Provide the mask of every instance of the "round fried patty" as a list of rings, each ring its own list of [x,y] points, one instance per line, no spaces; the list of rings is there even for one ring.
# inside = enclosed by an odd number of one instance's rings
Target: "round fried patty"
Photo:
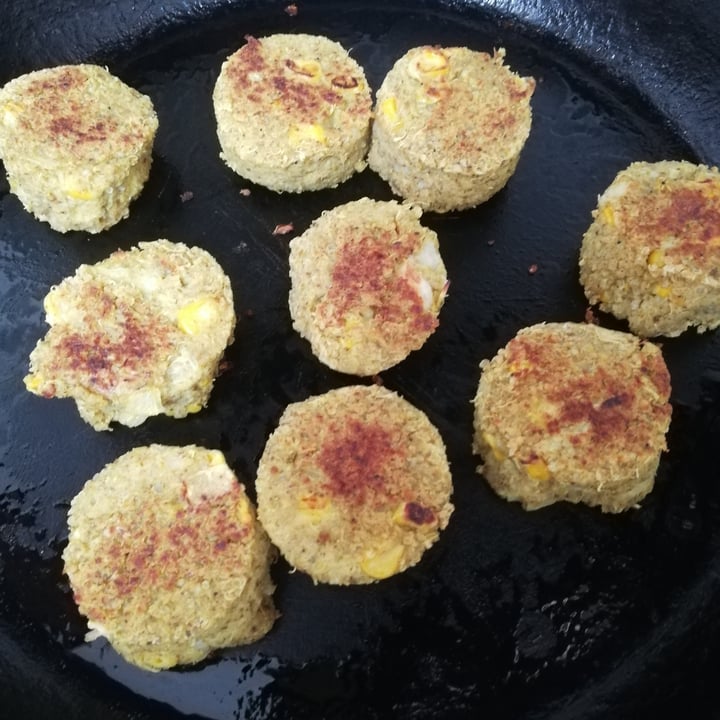
[[[584,237],[580,258],[580,277],[589,301],[620,318],[627,319],[631,330],[641,336],[676,336],[694,325],[700,332],[720,326],[720,173],[717,169],[682,161],[665,161],[655,163],[637,162],[620,172],[599,199],[593,222]]]
[[[472,207],[488,199],[503,187],[514,172],[531,126],[530,98],[535,88],[535,80],[516,75],[503,64],[505,52],[502,48],[491,55],[461,47],[448,48],[424,46],[411,49],[397,61],[385,78],[377,94],[369,160],[370,167],[388,181],[395,193],[427,210],[441,212]]]
[[[448,284],[436,233],[420,225],[420,208],[364,198],[335,208],[322,214],[305,233],[291,241],[289,306],[295,329],[310,341],[313,352],[323,363],[336,370],[356,375],[369,376],[395,365],[412,351],[421,347],[438,325],[438,315],[444,300]]]
[[[484,463],[479,469],[498,494],[507,499],[520,501],[529,511],[562,500],[597,505],[607,512],[619,512],[634,505],[651,491],[671,416],[669,374],[658,347],[631,335],[587,324],[567,323],[545,323],[522,329],[494,358],[481,364],[482,373],[475,399],[474,450],[482,456]]]
[[[130,202],[139,194],[149,174],[152,148],[158,125],[158,120],[150,98],[129,87],[105,69],[95,65],[67,65],[35,71],[10,81],[0,91],[0,151],[13,193],[17,195],[27,210],[59,231],[81,230],[95,234],[113,225],[128,215]]]
[[[233,336],[235,317],[230,281],[215,260],[205,250],[163,240],[142,243],[128,251],[119,251],[95,265],[81,265],[73,276],[51,289],[44,302],[49,330],[30,355],[30,372],[24,380],[29,391],[44,397],[73,397],[82,417],[97,430],[107,430],[112,421],[135,427],[150,416],[162,413],[178,418],[201,410],[208,400],[222,355]]]
[[[299,192],[335,186],[365,167],[370,134],[371,102],[370,90],[361,67],[352,59],[341,45],[325,37],[302,34],[278,34],[257,39],[248,35],[246,44],[226,60],[222,67],[213,95],[218,137],[222,150],[221,157],[238,175],[277,191]]]
[[[273,541],[291,565],[309,574],[315,581],[337,584],[368,583],[394,575],[417,563],[446,525],[454,507],[448,502],[453,487],[442,438],[424,414],[391,391],[378,386],[350,386],[289,405],[267,443],[257,471],[258,516]]]
[[[274,589],[268,571],[274,553],[266,535],[257,522],[253,506],[220,452],[195,446],[176,447],[153,445],[134,449],[114,461],[88,481],[73,500],[68,514],[69,540],[62,559],[79,609],[88,619],[89,639],[103,635],[126,660],[150,671],[200,661],[215,649],[255,641],[267,633],[277,616],[271,598]]]

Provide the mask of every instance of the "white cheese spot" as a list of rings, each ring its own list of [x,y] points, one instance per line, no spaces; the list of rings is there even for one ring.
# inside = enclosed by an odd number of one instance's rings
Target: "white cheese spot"
[[[442,265],[442,260],[438,250],[435,246],[429,239],[426,239],[420,249],[415,253],[414,258],[416,264],[429,268],[436,269],[441,269]]]

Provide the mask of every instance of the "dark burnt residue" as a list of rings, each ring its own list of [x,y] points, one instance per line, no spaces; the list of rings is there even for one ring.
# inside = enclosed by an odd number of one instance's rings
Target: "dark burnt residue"
[[[406,519],[417,525],[431,524],[436,519],[433,510],[416,502],[407,502],[404,507],[404,514]]]

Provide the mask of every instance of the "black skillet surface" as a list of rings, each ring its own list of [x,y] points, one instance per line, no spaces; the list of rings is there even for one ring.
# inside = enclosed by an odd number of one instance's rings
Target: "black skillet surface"
[[[520,327],[543,320],[582,320],[586,308],[576,269],[580,239],[597,197],[618,170],[634,160],[685,159],[719,162],[720,59],[714,39],[720,23],[718,3],[669,0],[428,2],[297,2],[297,16],[285,12],[285,2],[116,2],[13,0],[5,5],[0,44],[0,81],[42,66],[85,60],[99,62],[153,98],[161,120],[151,178],[129,219],[93,240],[80,233],[61,236],[26,214],[2,182],[0,202],[0,717],[5,718],[384,718],[595,718],[711,716],[712,672],[720,644],[720,496],[717,449],[720,439],[720,334],[688,335],[662,344],[673,379],[673,422],[654,493],[636,510],[616,518],[565,503],[530,514],[497,498],[474,472],[476,461],[470,454],[471,406],[481,358],[493,355]],[[228,650],[196,668],[152,675],[129,666],[102,641],[83,644],[84,627],[60,572],[68,502],[88,477],[129,448],[150,442],[197,443],[220,448],[250,486],[264,442],[286,404],[356,380],[322,368],[291,328],[287,307],[287,237],[272,236],[275,224],[292,222],[299,233],[324,209],[363,196],[390,198],[386,185],[368,170],[335,190],[300,196],[277,195],[234,177],[218,160],[210,96],[222,59],[243,42],[243,35],[284,31],[326,34],[349,47],[375,89],[397,56],[421,43],[464,44],[481,50],[504,45],[512,68],[537,77],[533,129],[516,174],[498,196],[478,210],[424,218],[438,233],[452,285],[438,331],[424,348],[383,376],[384,383],[427,412],[445,439],[453,469],[456,511],[442,539],[413,570],[368,588],[317,587],[281,562],[275,569],[282,617],[270,634],[253,646]],[[207,411],[184,421],[154,418],[139,428],[97,434],[80,420],[72,402],[36,399],[21,388],[28,354],[45,330],[40,301],[53,283],[116,249],[161,236],[210,249],[232,278],[240,321],[237,341],[227,354],[233,367],[219,379]]]

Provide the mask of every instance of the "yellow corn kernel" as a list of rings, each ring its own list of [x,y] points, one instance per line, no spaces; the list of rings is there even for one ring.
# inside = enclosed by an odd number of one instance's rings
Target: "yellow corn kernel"
[[[194,335],[199,333],[216,319],[218,313],[215,301],[211,298],[201,298],[185,306],[178,311],[177,320],[178,327],[184,332],[189,335]]]
[[[397,507],[391,519],[400,527],[417,530],[418,529],[431,531],[435,529],[436,525],[436,520],[435,513],[430,509],[415,503],[403,503]]]
[[[136,656],[137,661],[143,666],[156,670],[165,669],[177,665],[179,659],[177,655],[173,653],[160,651],[145,651]]]
[[[92,200],[97,196],[93,192],[75,187],[65,189],[66,194],[71,198],[78,200]]]
[[[249,502],[245,497],[239,499],[237,505],[237,515],[239,522],[243,525],[250,525],[253,521],[253,514],[250,508]]]
[[[662,298],[668,298],[671,294],[671,289],[666,286],[657,285],[654,289],[654,294]]]
[[[536,480],[543,481],[547,481],[552,477],[546,462],[540,458],[536,458],[525,464],[525,469],[529,477]]]
[[[401,120],[398,113],[397,99],[393,96],[392,96],[385,99],[380,103],[379,110],[388,120],[391,124],[397,125],[401,123]]]
[[[615,225],[615,213],[611,205],[606,205],[600,210],[600,215],[603,221],[610,225]]]
[[[321,518],[327,514],[330,508],[330,502],[327,497],[318,495],[308,495],[300,498],[298,502],[298,511],[314,523],[317,523]]]
[[[43,378],[39,375],[28,374],[24,379],[24,382],[26,389],[32,392],[38,390],[43,383]]]
[[[209,465],[214,466],[225,464],[224,456],[222,452],[218,450],[209,450],[207,453],[207,461]]]
[[[291,145],[298,145],[304,141],[308,140],[323,144],[327,143],[326,133],[322,126],[316,123],[300,123],[291,127],[289,131],[288,138]]]
[[[202,404],[197,403],[193,403],[185,407],[187,413],[189,414],[193,414],[201,411],[203,407]]]
[[[380,580],[391,576],[399,571],[404,552],[403,546],[398,545],[378,553],[368,554],[360,560],[360,566],[363,572],[371,578]]]
[[[408,65],[408,73],[416,79],[421,79],[424,77],[428,77],[432,78],[441,76],[448,71],[448,60],[444,53],[438,50],[432,49],[425,49]]]
[[[490,448],[495,459],[499,462],[501,462],[506,459],[507,455],[499,446],[498,441],[491,434],[487,433],[483,433],[483,438],[485,442]]]
[[[55,314],[58,308],[51,295],[47,295],[43,301],[43,307],[45,312],[48,317]]]
[[[316,60],[302,59],[296,61],[289,59],[286,63],[288,69],[297,74],[308,78],[315,79],[319,77],[321,73],[321,66]]]
[[[527,416],[530,421],[538,428],[546,429],[547,425],[547,419],[552,416],[555,409],[554,405],[537,398],[532,398],[529,404]]]
[[[357,333],[355,332],[361,325],[359,318],[354,313],[346,317],[343,324],[344,333],[341,338],[341,343],[344,349],[351,350],[356,344],[356,339]]]
[[[523,357],[520,357],[510,362],[508,366],[511,374],[516,374],[522,371],[531,369],[531,364],[527,358]]]
[[[17,125],[18,115],[23,111],[23,107],[17,102],[10,100],[2,106],[3,114],[2,118],[3,120],[3,124],[8,127],[16,127]]]
[[[664,258],[664,252],[660,249],[655,249],[648,254],[647,261],[647,265],[654,267],[663,267],[665,263]]]

